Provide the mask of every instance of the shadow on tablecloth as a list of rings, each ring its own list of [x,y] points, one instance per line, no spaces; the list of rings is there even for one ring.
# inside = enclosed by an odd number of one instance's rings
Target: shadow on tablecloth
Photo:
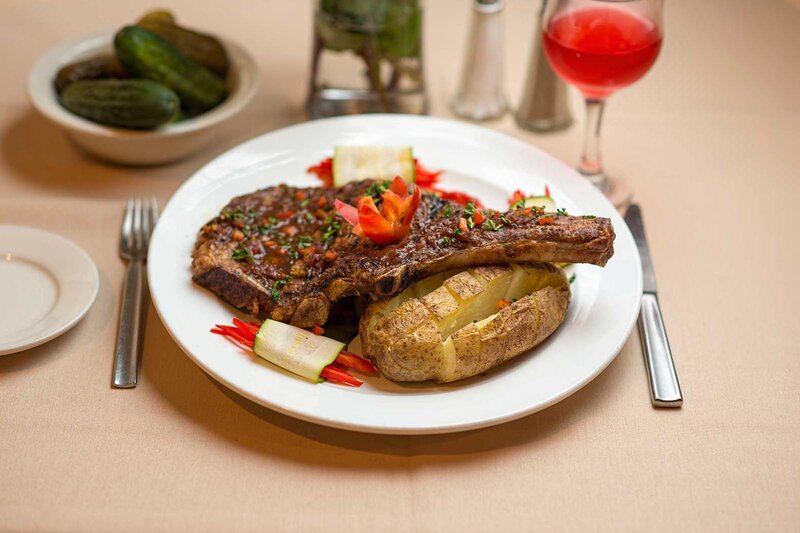
[[[593,412],[607,408],[622,380],[620,359],[625,355],[634,356],[635,335],[628,343],[620,356],[590,384],[554,406],[521,419],[489,428],[444,435],[404,436],[367,434],[325,427],[286,416],[259,405],[231,391],[208,376],[188,358],[170,338],[152,308],[148,322],[143,372],[144,378],[182,415],[236,446],[283,459],[330,468],[407,468],[411,458],[416,463],[441,463],[444,457],[447,461],[466,461],[479,460],[482,453],[544,441],[569,428],[578,420],[591,417]]]

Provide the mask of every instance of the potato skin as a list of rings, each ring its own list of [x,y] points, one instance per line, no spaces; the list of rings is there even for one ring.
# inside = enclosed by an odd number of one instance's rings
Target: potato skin
[[[433,292],[421,299],[409,298],[395,309],[387,312],[391,301],[373,303],[367,307],[360,323],[360,332],[365,355],[371,358],[384,376],[395,381],[417,381],[434,380],[441,383],[459,380],[484,372],[536,346],[556,330],[565,317],[570,299],[569,283],[561,270],[549,264],[527,264],[522,266],[526,271],[542,280],[541,288],[518,299],[489,317],[466,324],[443,340],[438,323],[442,318],[442,302],[450,299],[445,295],[432,296]],[[498,273],[478,268],[471,271],[475,278],[491,281]],[[476,294],[474,287],[460,278],[458,287],[470,286],[469,291],[450,288],[456,294],[471,296]]]

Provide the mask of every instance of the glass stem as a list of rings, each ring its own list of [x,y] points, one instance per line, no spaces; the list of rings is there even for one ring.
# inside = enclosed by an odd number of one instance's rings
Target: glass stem
[[[605,192],[605,190],[608,186],[608,180],[603,171],[602,164],[600,135],[602,119],[605,104],[605,100],[599,99],[590,99],[586,98],[587,120],[583,149],[579,168],[578,171],[596,186]]]

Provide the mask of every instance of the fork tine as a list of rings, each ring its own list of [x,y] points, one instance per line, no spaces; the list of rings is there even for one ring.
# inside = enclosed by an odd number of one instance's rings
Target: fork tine
[[[120,233],[120,243],[119,241],[120,250],[129,250],[131,244],[133,217],[133,201],[129,198],[126,205],[123,222]]]
[[[137,197],[134,201],[133,233],[134,237],[134,247],[137,252],[142,249],[142,204],[141,199]]]
[[[148,208],[145,214],[147,224],[146,241],[146,246],[149,247],[149,242],[156,224],[158,216],[158,210],[157,201],[155,197],[150,197],[147,202]]]
[[[143,249],[146,253],[149,244],[149,240],[151,229],[151,214],[150,216],[151,208],[150,199],[144,197],[142,200],[142,241]]]

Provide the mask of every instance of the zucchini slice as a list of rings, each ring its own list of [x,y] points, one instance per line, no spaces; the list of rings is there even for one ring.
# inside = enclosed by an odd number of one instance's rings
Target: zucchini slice
[[[256,336],[253,349],[257,355],[276,365],[300,376],[315,382],[320,381],[320,374],[324,368],[335,360],[337,356],[346,346],[342,343],[334,340],[285,323],[267,319],[263,323]]]
[[[532,196],[524,199],[524,206],[522,206],[526,208],[535,207],[543,207],[545,212],[556,212],[557,208],[555,203],[550,196]]]
[[[413,183],[415,179],[415,165],[411,147],[371,146],[337,146],[334,151],[333,164],[333,186],[339,186],[352,181],[360,181],[365,179],[390,180],[398,175],[408,183]]]

